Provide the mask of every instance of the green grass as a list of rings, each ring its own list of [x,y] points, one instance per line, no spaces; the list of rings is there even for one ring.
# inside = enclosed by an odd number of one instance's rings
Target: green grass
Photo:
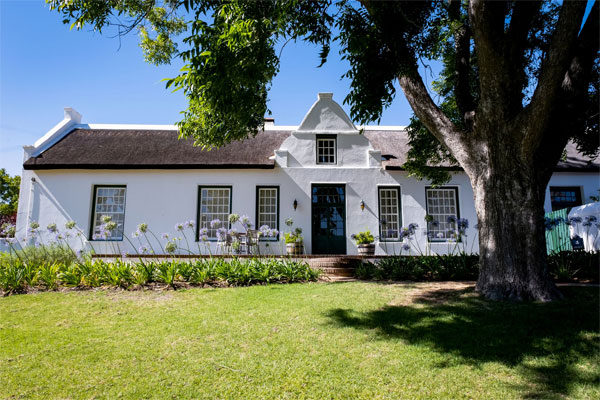
[[[157,292],[96,291],[50,292],[0,298],[0,398],[311,398],[315,399],[382,398],[600,398],[599,313],[598,288],[562,288],[568,299],[558,303],[501,304],[481,300],[468,288],[433,291],[434,284],[397,285],[356,282],[273,285],[220,289],[197,289]]]

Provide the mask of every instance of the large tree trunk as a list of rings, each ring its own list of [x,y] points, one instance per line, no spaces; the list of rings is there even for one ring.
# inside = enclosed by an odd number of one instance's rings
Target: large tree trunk
[[[544,206],[545,191],[548,179],[540,169],[516,165],[514,154],[507,152],[490,163],[475,177],[471,178],[474,191],[475,205],[479,221],[480,270],[476,287],[485,297],[496,300],[528,300],[551,301],[562,296],[550,278],[547,266],[544,217]]]

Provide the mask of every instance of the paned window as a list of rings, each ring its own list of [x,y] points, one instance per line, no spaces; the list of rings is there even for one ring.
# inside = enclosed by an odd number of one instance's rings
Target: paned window
[[[317,164],[336,164],[336,137],[331,137],[324,136],[320,137],[317,137]]]
[[[441,188],[426,188],[427,214],[433,219],[428,224],[428,235],[431,241],[445,241],[451,238],[453,233],[457,227],[455,220],[459,218],[458,195],[458,188]],[[449,218],[455,221],[448,221]]]
[[[124,239],[123,238],[125,211],[126,186],[104,186],[96,185],[94,188],[94,197],[91,229],[90,236],[90,240],[115,240],[119,241]],[[108,216],[116,224],[116,228],[106,233],[101,232],[101,227],[104,223],[102,216]]]
[[[550,187],[550,194],[552,209],[553,211],[578,206],[582,204],[581,195],[581,191],[579,187]]]
[[[380,239],[383,241],[390,241],[399,240],[399,236],[401,224],[400,203],[400,188],[396,187],[379,187],[379,210],[380,232]]]
[[[257,218],[256,227],[257,229],[266,224],[270,229],[279,229],[278,221],[279,211],[279,187],[257,187]]]
[[[208,239],[216,239],[216,232],[219,227],[223,227],[227,228],[229,225],[229,216],[231,212],[231,187],[200,187],[199,192],[199,220],[198,225],[199,229],[204,228],[208,228]],[[218,226],[211,227],[211,221],[218,220],[222,223]]]

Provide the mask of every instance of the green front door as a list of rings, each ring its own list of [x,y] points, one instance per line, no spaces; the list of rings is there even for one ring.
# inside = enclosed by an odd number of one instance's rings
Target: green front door
[[[311,198],[312,206],[312,254],[346,254],[345,215],[345,185],[328,185],[316,184],[312,186],[312,194]]]

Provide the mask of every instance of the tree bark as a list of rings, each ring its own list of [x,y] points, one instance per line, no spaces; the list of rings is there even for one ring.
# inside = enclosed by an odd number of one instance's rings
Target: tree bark
[[[515,153],[515,149],[505,145],[502,152],[495,148],[487,164],[479,167],[476,176],[470,176],[474,192],[474,197],[479,226],[480,271],[476,289],[488,299],[521,301],[526,300],[551,301],[562,297],[550,277],[547,266],[544,217],[544,207],[545,193],[549,178],[547,174],[532,167]]]

